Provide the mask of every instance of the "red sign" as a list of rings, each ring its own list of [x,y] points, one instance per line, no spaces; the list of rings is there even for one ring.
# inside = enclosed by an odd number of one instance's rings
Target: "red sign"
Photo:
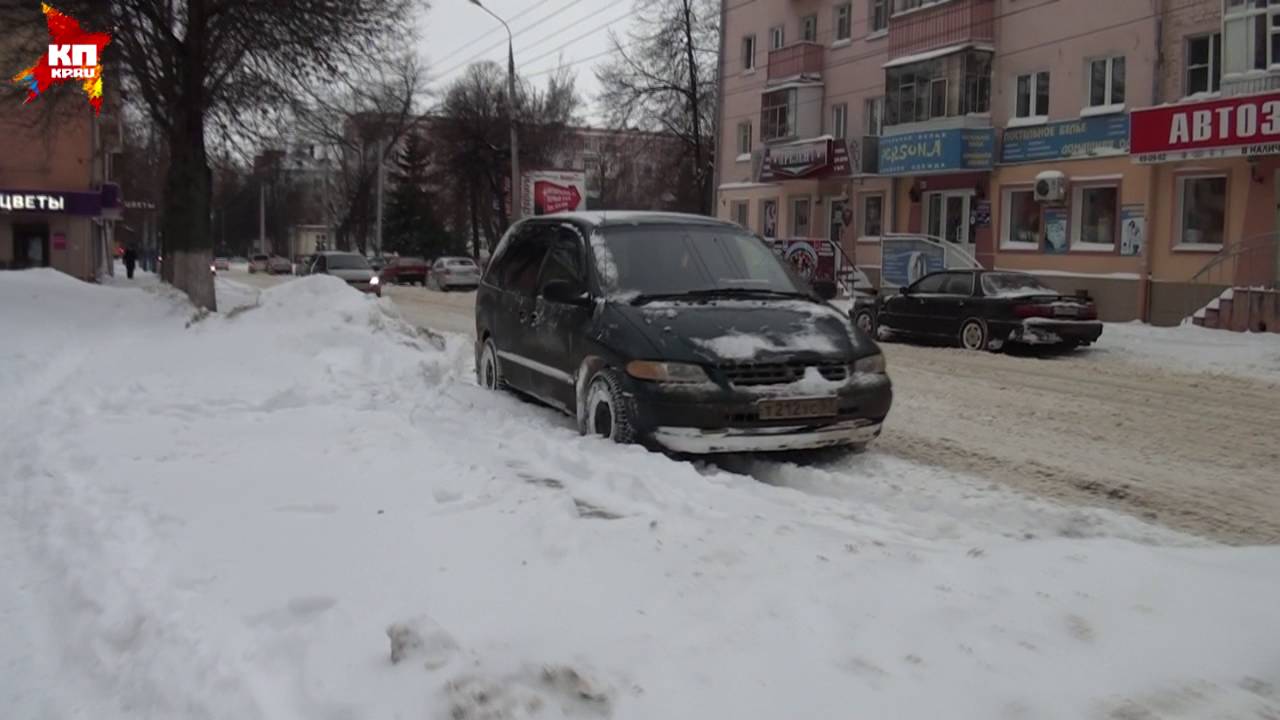
[[[1234,97],[1195,103],[1188,103],[1150,108],[1132,112],[1130,126],[1130,152],[1138,162],[1151,163],[1230,156],[1280,154],[1280,92]]]
[[[787,259],[801,276],[810,281],[836,281],[836,253],[829,240],[816,238],[806,239],[777,239],[772,241],[775,252]]]
[[[829,137],[820,139],[765,148],[758,179],[762,182],[780,179],[833,175],[846,175],[850,173],[851,165],[848,147],[843,140],[837,141]]]
[[[533,184],[535,215],[546,214],[577,210],[582,199],[577,187],[571,185],[563,186],[546,180],[537,180]]]

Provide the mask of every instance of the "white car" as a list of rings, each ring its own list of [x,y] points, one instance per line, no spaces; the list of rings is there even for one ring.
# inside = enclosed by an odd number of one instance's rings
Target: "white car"
[[[269,272],[269,256],[265,254],[255,254],[250,257],[248,268],[250,274],[260,272]]]
[[[428,287],[443,291],[448,291],[454,288],[463,288],[473,290],[479,286],[481,274],[479,268],[470,257],[443,257],[435,260],[431,267],[427,281]]]

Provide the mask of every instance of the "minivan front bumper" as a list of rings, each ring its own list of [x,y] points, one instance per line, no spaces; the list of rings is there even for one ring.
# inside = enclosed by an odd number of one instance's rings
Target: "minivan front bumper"
[[[857,419],[825,425],[747,428],[706,429],[682,427],[657,427],[650,435],[654,441],[673,453],[701,454],[790,451],[852,445],[865,445],[879,436],[883,424],[865,419]]]

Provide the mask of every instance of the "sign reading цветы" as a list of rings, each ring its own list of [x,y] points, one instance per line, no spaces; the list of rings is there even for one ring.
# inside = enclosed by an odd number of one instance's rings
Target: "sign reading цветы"
[[[64,210],[66,201],[65,196],[60,194],[56,195],[40,193],[25,193],[0,191],[0,211],[21,211],[60,212]]]
[[[1130,151],[1137,161],[1146,163],[1247,155],[1280,154],[1280,93],[1273,92],[1258,95],[1238,96],[1196,103],[1185,103],[1132,111],[1130,123]]]

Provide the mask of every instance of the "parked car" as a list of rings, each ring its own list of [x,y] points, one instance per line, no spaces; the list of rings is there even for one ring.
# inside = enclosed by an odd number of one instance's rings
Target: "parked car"
[[[581,432],[624,442],[639,442],[681,454],[797,450],[836,446],[861,448],[878,436],[893,399],[881,349],[843,313],[825,302],[836,293],[832,283],[810,288],[762,239],[733,224],[701,216],[647,212],[560,214],[521,220],[505,234],[481,282],[475,303],[477,378],[489,389],[509,387],[575,415]]]
[[[852,314],[856,325],[885,339],[897,336],[949,339],[964,348],[998,350],[1008,343],[1073,347],[1088,345],[1098,340],[1103,330],[1095,304],[1087,298],[1063,295],[1028,273],[975,270],[948,270],[931,273],[893,294],[856,299]]]
[[[250,257],[248,269],[250,274],[261,272],[269,272],[269,263],[270,257],[265,254],[255,254]]]
[[[324,274],[333,276],[343,280],[353,287],[364,292],[381,296],[381,286],[379,277],[374,272],[363,255],[346,252],[320,252],[315,255],[308,274]]]
[[[289,258],[272,255],[268,261],[268,272],[273,275],[280,274],[293,274],[293,263]]]
[[[447,291],[456,288],[476,289],[480,282],[480,271],[473,259],[466,257],[442,257],[435,260],[430,269],[428,277],[428,286],[441,291]]]
[[[300,276],[309,274],[310,265],[315,255],[298,255],[295,259],[295,274]]]
[[[389,263],[387,258],[380,256],[377,256],[368,258],[368,262],[372,270],[380,273]]]
[[[220,270],[229,270],[230,266],[230,260],[226,257],[216,257],[213,263],[215,271]]]
[[[385,283],[404,284],[421,284],[426,286],[429,267],[425,259],[417,257],[399,257],[390,261],[381,271],[380,275]]]

